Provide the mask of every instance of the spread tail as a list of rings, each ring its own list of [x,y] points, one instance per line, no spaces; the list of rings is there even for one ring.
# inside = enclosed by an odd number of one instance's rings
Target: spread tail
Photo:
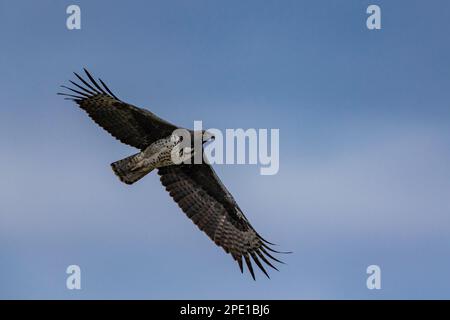
[[[132,184],[139,180],[147,174],[152,171],[153,168],[146,167],[142,165],[142,153],[138,153],[128,157],[121,160],[115,162],[111,164],[111,166],[114,172],[119,178],[123,182],[127,184]]]

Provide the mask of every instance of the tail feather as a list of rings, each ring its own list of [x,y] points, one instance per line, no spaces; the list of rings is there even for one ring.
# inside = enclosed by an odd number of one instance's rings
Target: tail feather
[[[132,184],[142,178],[154,169],[140,165],[141,159],[141,153],[136,154],[128,157],[121,160],[115,162],[111,164],[112,169],[117,176],[118,176],[121,181],[127,184]]]

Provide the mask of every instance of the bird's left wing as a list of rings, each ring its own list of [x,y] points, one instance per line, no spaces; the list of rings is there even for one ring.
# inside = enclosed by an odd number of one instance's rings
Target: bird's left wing
[[[122,101],[116,97],[100,78],[98,83],[86,69],[84,70],[88,79],[85,79],[76,73],[74,73],[80,82],[70,81],[73,87],[61,86],[71,92],[69,93],[57,93],[64,96],[68,99],[76,102],[80,108],[86,111],[90,118],[114,137],[124,143],[142,150],[158,139],[169,135],[178,127],[158,117],[148,110],[134,106]]]
[[[188,217],[219,246],[220,246],[235,259],[243,272],[243,258],[254,280],[255,278],[251,260],[269,277],[261,261],[277,270],[268,259],[280,262],[267,251],[278,252],[269,247],[270,242],[263,239],[255,230],[244,215],[231,195],[217,176],[209,164],[186,164],[163,167],[158,169],[161,181],[174,200]]]

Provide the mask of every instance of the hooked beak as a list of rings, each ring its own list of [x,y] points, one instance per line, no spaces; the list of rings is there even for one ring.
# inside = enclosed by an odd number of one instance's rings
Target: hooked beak
[[[205,142],[209,142],[215,140],[215,136],[211,133],[207,131],[204,131],[203,136],[203,141]]]

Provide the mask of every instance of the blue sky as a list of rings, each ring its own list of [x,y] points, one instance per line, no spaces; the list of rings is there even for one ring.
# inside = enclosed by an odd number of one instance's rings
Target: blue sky
[[[0,1],[0,36],[3,44],[0,54],[0,150],[0,298],[58,298],[249,299],[450,298],[450,150],[450,46],[448,40],[450,16],[447,1],[121,1]],[[255,283],[248,274],[242,276],[232,259],[216,246],[188,220],[163,189],[154,173],[131,187],[121,184],[110,170],[109,164],[136,151],[114,140],[71,103],[56,95],[59,85],[65,83],[84,66],[103,79],[119,97],[182,126],[193,127],[193,120],[202,120],[206,128],[280,128],[280,172],[274,176],[261,176],[256,165],[214,167],[258,232],[284,249],[294,251],[269,281],[260,273]],[[72,263],[82,267],[82,291],[67,291],[65,268]],[[382,11],[382,31],[369,31],[365,25],[367,5],[378,4]],[[70,31],[65,27],[67,5],[79,4],[82,11],[82,30]],[[375,263],[382,269],[382,290],[367,290],[365,269]]]

